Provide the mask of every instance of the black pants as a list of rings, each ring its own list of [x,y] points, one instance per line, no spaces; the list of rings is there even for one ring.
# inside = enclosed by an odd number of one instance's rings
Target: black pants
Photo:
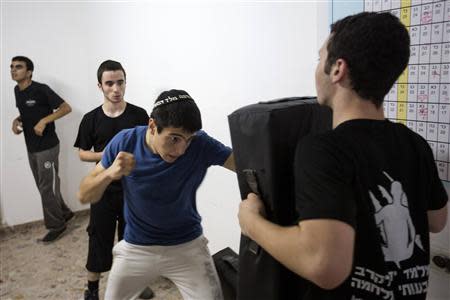
[[[100,201],[94,204],[91,204],[90,217],[90,221],[87,230],[89,237],[89,247],[86,268],[89,272],[100,273],[105,272],[110,270],[112,265],[112,250],[114,243],[116,228],[119,242],[123,237],[125,224],[123,216],[123,190],[115,186],[109,186],[105,191]]]

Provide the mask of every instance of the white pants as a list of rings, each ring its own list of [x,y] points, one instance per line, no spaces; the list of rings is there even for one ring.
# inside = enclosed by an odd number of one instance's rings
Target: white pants
[[[124,240],[120,241],[113,249],[113,264],[108,278],[105,299],[112,300],[121,300],[136,299],[144,288],[152,281],[159,276],[163,276],[171,280],[179,289],[184,299],[194,300],[222,300],[223,298],[219,280],[214,264],[207,245],[207,239],[202,235],[194,240],[183,244],[172,246],[141,246],[128,243]]]

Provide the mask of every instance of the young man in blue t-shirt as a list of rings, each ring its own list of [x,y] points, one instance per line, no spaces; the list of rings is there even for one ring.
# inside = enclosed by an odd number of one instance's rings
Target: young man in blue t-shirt
[[[122,179],[124,193],[124,215],[126,223],[124,239],[113,248],[114,261],[108,280],[105,298],[110,299],[132,299],[137,297],[139,293],[150,281],[159,276],[167,277],[176,284],[185,299],[223,299],[217,273],[207,246],[207,240],[202,234],[201,219],[196,207],[196,192],[210,166],[220,165],[234,171],[234,162],[232,150],[200,130],[202,126],[200,112],[194,101],[185,91],[171,90],[162,93],[156,100],[148,126],[141,126],[122,131],[114,137],[105,149],[101,162],[96,167],[81,183],[78,197],[82,203],[93,203],[99,200],[108,185],[114,180]]]

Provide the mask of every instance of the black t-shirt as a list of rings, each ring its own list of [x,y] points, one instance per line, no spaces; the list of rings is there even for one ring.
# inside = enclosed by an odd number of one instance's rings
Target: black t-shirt
[[[124,112],[120,115],[113,118],[106,115],[101,106],[98,107],[84,115],[79,127],[78,134],[74,146],[83,150],[89,150],[93,149],[94,152],[102,152],[111,139],[119,132],[124,129],[132,128],[138,126],[147,125],[149,121],[149,117],[147,113],[144,109],[129,103],[127,103]],[[110,184],[109,188],[121,189],[121,181],[119,180]]]
[[[129,103],[127,103],[125,110],[121,115],[113,118],[106,115],[101,106],[98,107],[86,114],[84,116],[80,124],[78,134],[74,146],[83,150],[90,150],[93,148],[94,153],[103,151],[106,146],[113,137],[119,132],[124,129],[132,128],[136,126],[148,125],[149,117],[147,113],[144,109]]]
[[[49,87],[47,85],[32,81],[31,85],[21,91],[17,85],[14,90],[16,101],[16,106],[19,110],[23,125],[24,135],[28,152],[32,153],[46,150],[55,146],[60,142],[55,131],[55,124],[52,122],[47,124],[42,137],[35,134],[34,127],[41,119],[49,115],[65,101]]]
[[[332,291],[326,291],[310,282],[305,290],[304,299],[365,299],[425,299],[428,283],[429,253],[429,237],[427,211],[439,209],[446,205],[448,197],[438,174],[431,150],[424,139],[403,125],[388,121],[366,120],[351,120],[340,125],[332,131],[313,137],[309,137],[300,142],[297,149],[295,167],[296,197],[298,220],[319,219],[336,219],[351,225],[355,230],[354,266],[351,275],[342,285]]]

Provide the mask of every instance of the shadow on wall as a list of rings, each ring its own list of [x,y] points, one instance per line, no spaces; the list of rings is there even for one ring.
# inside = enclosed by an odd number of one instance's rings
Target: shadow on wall
[[[60,165],[59,173],[61,180],[61,192],[67,205],[73,210],[76,211],[86,208],[86,206],[81,204],[78,200],[76,196],[81,179],[96,165],[93,163],[88,163],[80,161],[78,154],[78,149],[73,146],[77,136],[79,125],[84,114],[99,104],[94,102],[92,107],[86,108],[86,111],[80,111],[76,104],[77,104],[79,97],[85,97],[82,93],[72,90],[71,87],[62,82],[54,82],[52,86],[49,82],[49,86],[72,106],[72,112],[64,117],[56,121],[56,129],[60,142],[59,166]]]

